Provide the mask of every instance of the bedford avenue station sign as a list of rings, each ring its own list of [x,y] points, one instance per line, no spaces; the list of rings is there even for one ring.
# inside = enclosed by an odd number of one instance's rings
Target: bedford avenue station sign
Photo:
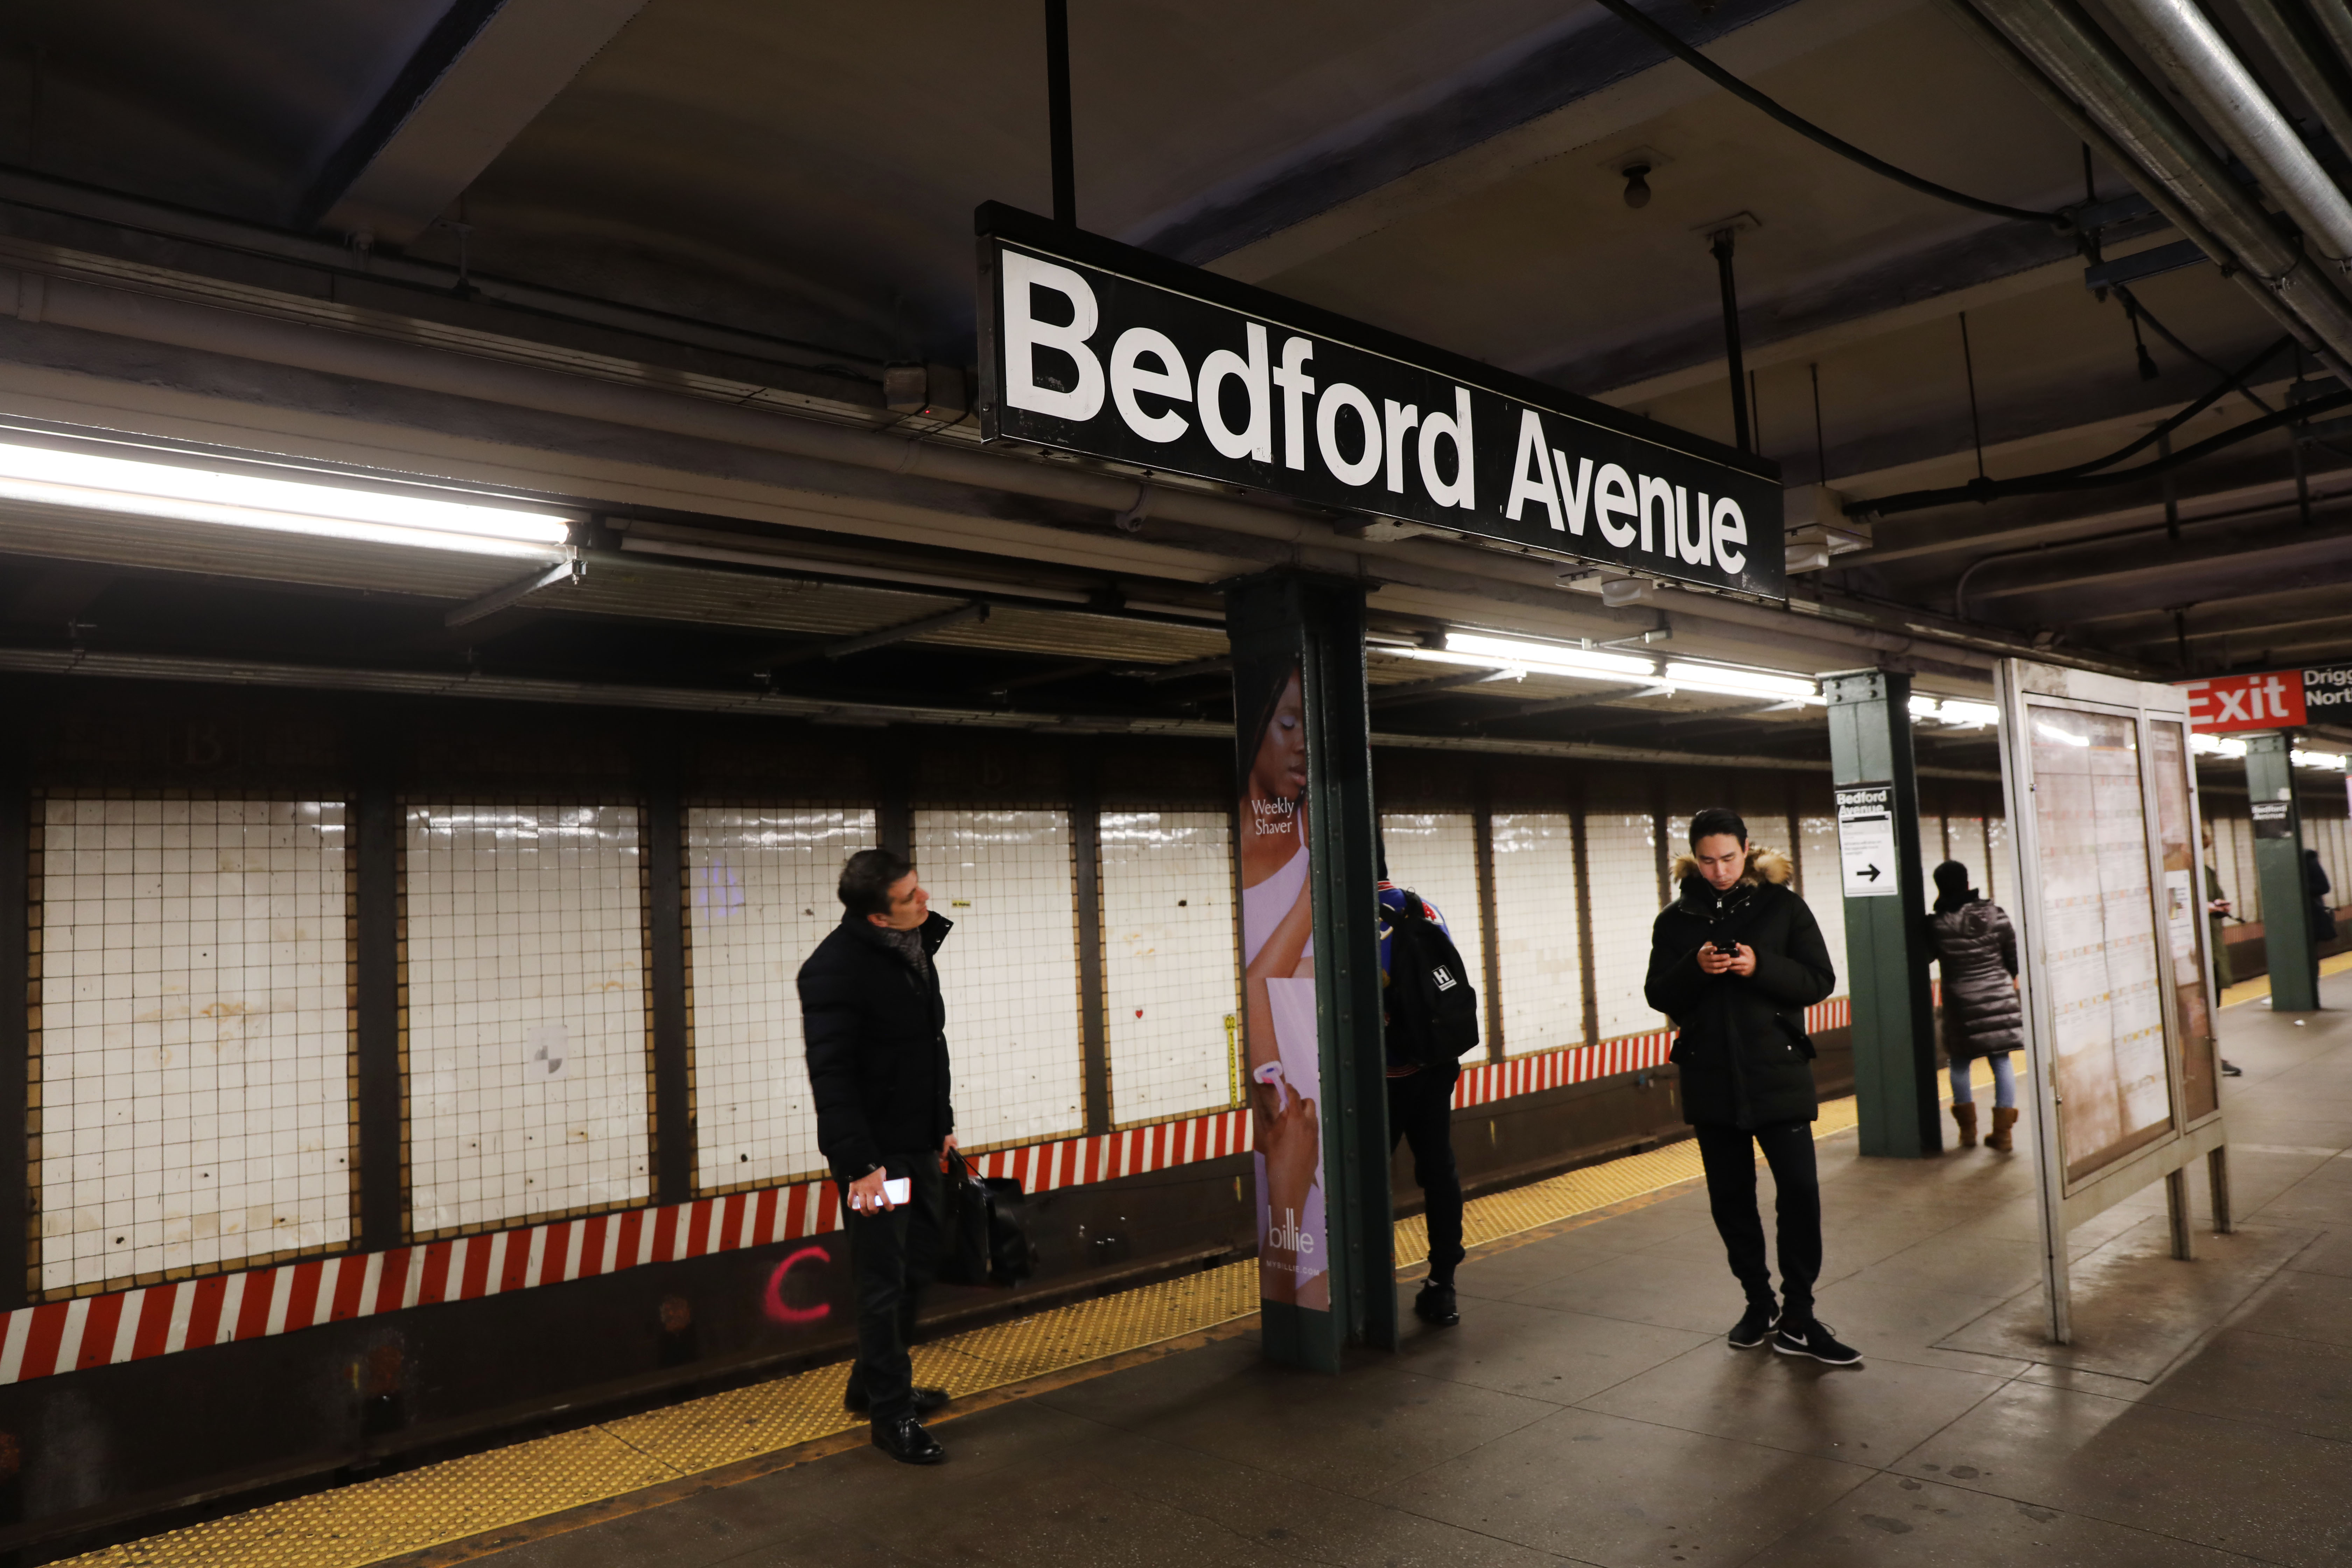
[[[982,435],[1263,489],[1312,504],[1389,517],[1535,547],[1637,574],[1775,598],[1786,597],[1781,497],[1777,465],[1529,380],[992,203],[980,209]]]

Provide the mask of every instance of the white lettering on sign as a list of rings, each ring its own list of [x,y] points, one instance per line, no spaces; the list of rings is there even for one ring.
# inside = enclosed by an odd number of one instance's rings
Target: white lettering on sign
[[[1102,365],[1087,342],[1098,325],[1098,310],[1094,291],[1082,276],[1069,268],[1018,252],[1006,251],[1003,270],[1007,399],[1019,408],[1074,421],[1091,420],[1102,406],[1106,384]],[[1061,352],[1076,363],[1076,385],[1066,386],[1042,376],[1034,352],[1040,347]],[[1041,288],[1062,295],[1071,302],[1074,319],[1064,326],[1039,321],[1034,313],[1035,290]]]
[[[1899,868],[1891,784],[1874,784],[1837,789],[1836,793],[1843,891],[1846,898],[1899,897]]]
[[[1124,462],[1570,554],[1638,574],[1777,597],[1786,589],[1777,485],[1762,465],[1681,432],[1090,237],[1056,234],[1044,255],[992,230],[983,237],[983,265],[995,270],[983,313],[982,434]]]
[[[2188,697],[2191,728],[2207,733],[2294,727],[2306,722],[2306,679],[2304,672],[2287,671],[2211,678],[2179,683]]]

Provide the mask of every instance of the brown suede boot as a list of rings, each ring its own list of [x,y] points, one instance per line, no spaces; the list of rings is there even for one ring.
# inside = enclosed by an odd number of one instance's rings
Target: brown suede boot
[[[2011,1152],[2013,1148],[2012,1130],[2020,1113],[2016,1108],[1995,1107],[1992,1111],[1990,1132],[1985,1141],[1988,1149],[2005,1153]]]
[[[1958,1146],[1964,1149],[1976,1147],[1979,1143],[1978,1126],[1978,1107],[1973,1103],[1953,1105],[1951,1110],[1958,1131]]]

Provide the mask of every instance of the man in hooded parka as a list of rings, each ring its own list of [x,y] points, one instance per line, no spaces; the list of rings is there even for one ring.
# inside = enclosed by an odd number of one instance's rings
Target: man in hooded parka
[[[1679,1070],[1683,1109],[1699,1143],[1714,1219],[1748,1306],[1727,1337],[1733,1348],[1756,1348],[1770,1339],[1777,1352],[1845,1366],[1862,1359],[1814,1318],[1812,1293],[1823,1253],[1811,1124],[1819,1115],[1804,1009],[1830,995],[1836,974],[1814,915],[1789,884],[1793,869],[1785,857],[1749,843],[1745,821],[1727,808],[1698,812],[1689,828],[1690,851],[1675,868],[1679,894],[1655,921],[1644,994],[1678,1029],[1671,1058]],[[1756,1197],[1755,1162],[1760,1147],[1776,1185],[1780,1292],[1776,1302]]]

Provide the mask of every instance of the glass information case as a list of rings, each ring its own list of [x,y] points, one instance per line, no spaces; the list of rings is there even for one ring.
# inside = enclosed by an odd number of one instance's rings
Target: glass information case
[[[2200,1154],[2210,1159],[2216,1228],[2230,1229],[2207,926],[2196,847],[2198,810],[2184,694],[2174,689],[2011,658],[1999,668],[2004,785],[2015,837],[2017,908],[2030,1066],[2035,1092],[2046,1273],[2053,1339],[2069,1340],[2066,1233],[2158,1178],[2167,1183],[2176,1257],[2193,1252],[2185,1169]]]

